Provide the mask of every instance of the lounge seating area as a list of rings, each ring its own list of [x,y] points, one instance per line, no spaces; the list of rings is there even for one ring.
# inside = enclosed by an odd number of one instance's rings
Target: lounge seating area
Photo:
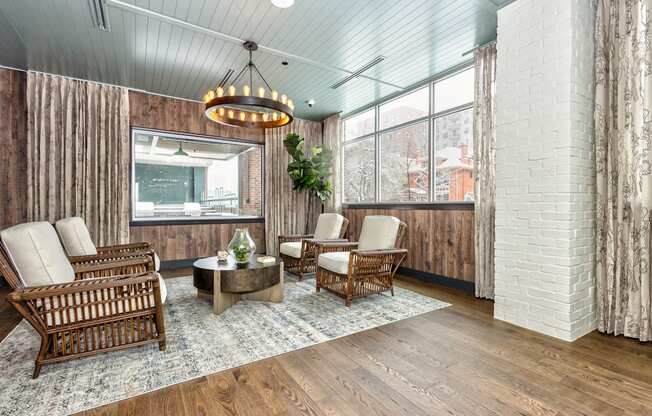
[[[343,416],[652,415],[652,277],[649,116],[652,98],[650,1],[486,0],[391,1],[299,0],[86,0],[82,1],[0,0],[0,379],[0,415],[25,416],[280,416],[284,415]]]

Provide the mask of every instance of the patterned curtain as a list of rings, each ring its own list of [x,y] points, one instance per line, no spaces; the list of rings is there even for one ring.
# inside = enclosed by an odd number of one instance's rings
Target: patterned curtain
[[[475,91],[473,131],[474,155],[475,204],[475,242],[475,293],[478,298],[494,299],[494,257],[495,223],[495,118],[494,94],[496,67],[496,43],[479,48],[475,52]]]
[[[325,212],[330,212],[341,213],[342,209],[341,194],[341,186],[340,163],[341,155],[340,148],[341,140],[340,136],[341,132],[341,118],[339,113],[328,118],[323,121],[323,146],[332,150],[333,154],[333,162],[332,175],[330,180],[333,185],[333,195],[329,200],[324,203],[324,208]]]
[[[650,275],[650,209],[652,205],[652,186],[650,146],[650,131],[652,119],[652,55],[650,47],[649,16],[652,0],[598,0],[595,24],[595,88],[596,182],[596,281],[599,331],[616,335],[622,334],[644,341],[652,340],[651,326],[652,316],[650,305],[652,294]]]
[[[322,209],[319,199],[314,195],[311,202],[307,192],[297,192],[292,189],[292,182],[287,172],[289,156],[283,144],[284,139],[288,133],[293,132],[305,138],[306,148],[322,144],[322,123],[296,119],[292,123],[284,127],[265,130],[265,162],[266,166],[265,181],[265,216],[266,238],[266,250],[269,255],[277,255],[278,235],[313,233],[316,225],[317,218]]]
[[[128,242],[130,161],[129,116],[128,93],[126,89],[38,73],[29,72],[27,78],[27,188],[28,220],[53,222],[64,217],[77,216],[84,218],[95,243],[100,246]]]

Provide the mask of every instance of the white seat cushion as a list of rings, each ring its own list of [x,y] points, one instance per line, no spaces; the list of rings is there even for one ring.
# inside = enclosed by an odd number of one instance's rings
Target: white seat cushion
[[[324,253],[319,255],[318,260],[318,266],[333,272],[344,275],[348,274],[348,269],[350,253],[348,252],[331,252],[329,253]]]
[[[318,221],[316,227],[314,234],[314,238],[317,240],[327,240],[340,238],[340,235],[344,217],[335,213],[324,213],[319,215]]]
[[[97,255],[96,247],[92,240],[88,229],[83,219],[79,217],[69,217],[56,222],[55,226],[64,247],[69,257],[70,256]]]
[[[66,255],[55,230],[49,222],[33,222],[13,226],[0,232],[0,238],[20,278],[25,286],[34,286],[73,282],[75,277],[73,268]]]
[[[159,256],[155,253],[154,254],[154,259],[156,273],[160,271],[160,264],[161,264]]]
[[[288,256],[296,258],[300,258],[301,254],[302,242],[285,242],[280,244],[280,252]]]
[[[365,216],[358,244],[358,250],[384,250],[394,248],[400,223],[400,220],[392,216]]]

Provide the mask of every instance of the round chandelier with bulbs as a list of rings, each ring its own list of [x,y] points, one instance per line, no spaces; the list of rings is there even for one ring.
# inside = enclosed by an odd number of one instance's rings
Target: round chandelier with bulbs
[[[272,89],[253,62],[252,57],[253,51],[258,49],[257,43],[248,40],[242,46],[249,51],[249,60],[229,86],[221,85],[214,89],[209,90],[204,97],[206,117],[215,122],[230,126],[253,128],[275,128],[289,124],[293,119],[294,103],[284,94],[279,94],[276,90]],[[249,84],[245,83],[239,91],[235,84],[248,72]],[[254,72],[262,82],[258,87],[254,90]]]

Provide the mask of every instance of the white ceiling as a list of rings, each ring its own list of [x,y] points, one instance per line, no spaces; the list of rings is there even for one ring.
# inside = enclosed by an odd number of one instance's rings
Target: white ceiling
[[[29,69],[120,85],[161,94],[200,100],[206,89],[214,86],[230,68],[238,72],[246,62],[247,56],[237,39],[254,40],[265,47],[254,54],[254,60],[272,87],[292,97],[296,105],[295,116],[318,120],[336,112],[349,112],[468,60],[461,53],[496,37],[496,9],[512,0],[298,0],[290,9],[278,9],[268,0],[107,0],[111,32],[100,32],[93,26],[88,0],[0,0],[0,65]],[[386,59],[358,78],[335,90],[328,87],[379,55]],[[304,102],[312,97],[317,104],[311,109]]]

